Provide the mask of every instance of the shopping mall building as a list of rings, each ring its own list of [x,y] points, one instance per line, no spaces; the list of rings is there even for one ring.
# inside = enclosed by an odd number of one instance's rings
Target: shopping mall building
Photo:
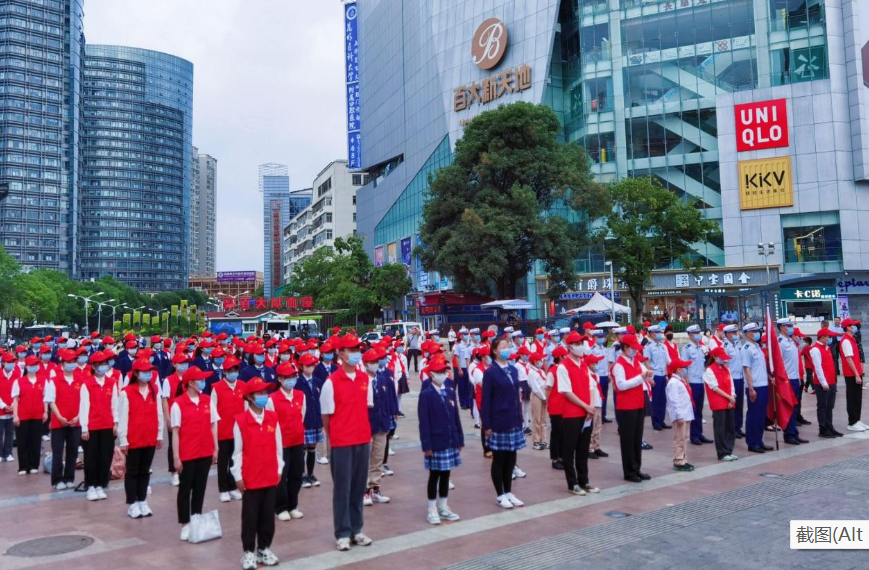
[[[358,230],[376,263],[397,262],[407,264],[417,293],[450,289],[449,279],[423,271],[413,256],[429,174],[448,163],[465,124],[477,114],[518,100],[549,105],[562,119],[564,141],[576,141],[587,149],[596,179],[606,182],[634,176],[651,176],[720,225],[721,236],[692,246],[705,268],[695,275],[671,266],[654,273],[643,312],[711,322],[736,315],[756,315],[767,297],[779,313],[828,318],[845,312],[869,318],[869,0],[450,0],[361,0],[345,5],[348,59],[348,124],[351,167],[370,172],[371,182],[358,192]],[[534,317],[544,317],[583,303],[594,291],[610,291],[601,255],[589,254],[578,260],[577,283],[554,304],[545,297],[547,275],[529,275],[519,294],[536,305]],[[393,315],[415,317],[418,307],[409,299]],[[628,302],[616,286],[616,298]],[[428,310],[433,325],[437,311]]]

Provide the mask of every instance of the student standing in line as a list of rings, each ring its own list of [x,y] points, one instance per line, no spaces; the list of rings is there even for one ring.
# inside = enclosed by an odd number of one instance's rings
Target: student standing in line
[[[174,367],[174,371],[165,378],[162,383],[161,395],[164,421],[166,429],[168,433],[168,469],[171,475],[171,485],[177,487],[180,483],[180,477],[175,469],[174,458],[174,453],[170,412],[172,403],[179,396],[185,391],[182,382],[183,375],[189,367],[189,360],[184,351],[179,351],[172,357],[171,362]]]
[[[19,470],[18,475],[37,474],[39,466],[42,425],[48,418],[47,406],[44,402],[44,396],[46,381],[45,376],[39,372],[39,358],[34,353],[24,359],[25,368],[24,373],[12,383],[11,393],[14,425],[17,429],[16,437],[18,450]]]
[[[734,384],[727,363],[731,359],[723,345],[709,351],[714,360],[705,371],[703,377],[706,389],[708,402],[713,415],[713,433],[718,459],[725,461],[733,461],[739,458],[733,454],[735,438],[734,413],[736,398],[733,392]]]
[[[115,438],[118,428],[118,406],[119,390],[117,382],[107,376],[110,367],[108,363],[109,357],[105,351],[90,356],[92,375],[86,378],[81,389],[79,419],[81,425],[84,454],[85,485],[87,489],[87,500],[92,501],[107,499],[105,492],[110,480],[111,463],[113,458]]]
[[[201,514],[203,506],[209,471],[212,464],[217,462],[217,425],[220,418],[212,407],[209,396],[203,393],[206,387],[206,379],[211,377],[212,371],[203,371],[192,365],[183,375],[182,382],[185,392],[174,401],[170,410],[175,468],[180,475],[177,500],[178,523],[182,525],[180,539],[185,542],[189,537],[189,525],[191,514]]]
[[[837,377],[831,347],[832,339],[839,334],[828,328],[821,328],[817,334],[817,341],[810,345],[809,355],[812,360],[814,392],[817,398],[817,415],[819,430],[819,437],[831,439],[845,435],[835,429],[833,425],[833,413],[837,391]]]
[[[644,415],[645,406],[644,393],[644,381],[652,376],[652,370],[644,372],[637,355],[643,350],[635,335],[627,333],[620,339],[620,353],[612,368],[614,382],[616,413],[618,423],[624,480],[637,483],[652,478],[641,470]]]
[[[336,360],[336,347],[331,337],[320,348],[320,361],[314,370],[314,377],[317,381],[318,389],[321,389],[329,376],[338,370],[339,366]],[[323,440],[318,442],[316,447],[317,463],[322,464],[329,464],[331,453],[331,448],[327,431],[323,428]]]
[[[840,358],[841,372],[844,377],[846,386],[846,403],[849,431],[862,431],[869,430],[868,426],[861,421],[862,407],[862,395],[864,372],[858,344],[856,338],[857,332],[861,322],[847,317],[841,324],[845,334],[841,338],[838,351]],[[828,337],[833,341],[838,337]]]
[[[223,362],[227,372],[222,380],[210,385],[211,391],[210,399],[213,412],[220,419],[218,423],[218,449],[217,472],[218,488],[221,502],[228,502],[232,500],[238,500],[242,498],[235,485],[235,481],[230,472],[230,462],[234,454],[233,448],[234,444],[233,428],[236,417],[244,411],[245,402],[244,395],[244,382],[238,382],[241,362],[233,357],[230,357]],[[213,371],[209,381],[214,379]],[[209,386],[206,381],[206,390]]]
[[[258,562],[268,566],[276,566],[280,560],[270,549],[275,531],[275,507],[279,484],[284,467],[282,433],[284,429],[279,423],[279,414],[272,410],[265,409],[271,401],[267,392],[273,386],[256,377],[247,381],[243,386],[248,409],[234,417],[233,428],[235,438],[232,472],[237,488],[243,491],[241,537],[244,554],[241,562],[243,570],[256,570]],[[299,427],[301,417],[299,413],[298,422],[294,422],[293,430]],[[301,444],[295,446],[301,450]]]
[[[550,419],[551,428],[550,437],[550,458],[553,469],[560,470],[564,469],[562,447],[562,432],[564,397],[558,390],[556,384],[556,372],[562,360],[567,357],[568,351],[564,346],[558,345],[550,353],[551,364],[546,375],[546,392],[548,404],[547,409]]]
[[[572,331],[565,338],[569,353],[556,370],[557,391],[564,397],[562,428],[562,447],[564,470],[569,493],[583,497],[589,492],[596,493],[600,490],[589,483],[588,470],[588,457],[594,412],[594,408],[591,404],[591,386],[588,368],[582,359],[587,349],[583,335],[576,331]]]
[[[373,405],[368,411],[371,434],[371,448],[369,462],[367,489],[363,502],[363,506],[370,506],[375,503],[387,503],[391,500],[381,492],[380,483],[383,476],[382,468],[390,429],[390,421],[392,417],[392,400],[390,390],[394,395],[394,385],[390,387],[385,374],[380,371],[380,360],[385,356],[379,348],[371,348],[363,354],[362,359],[373,393]]]
[[[14,354],[7,352],[0,357],[1,366],[0,371],[0,462],[4,461],[11,462],[15,460],[12,451],[14,435],[13,412],[13,399],[11,395],[12,385],[20,376],[20,372],[15,363],[16,359]]]
[[[148,360],[138,359],[132,363],[130,384],[120,392],[118,408],[119,415],[118,430],[119,446],[126,455],[125,487],[128,516],[133,519],[152,516],[153,513],[147,502],[147,490],[149,485],[151,467],[156,450],[162,448],[163,438],[163,426],[162,405],[157,387],[158,375],[156,369]]]
[[[547,404],[545,371],[541,368],[545,365],[546,355],[541,351],[537,351],[529,356],[528,383],[532,393],[531,398],[532,434],[533,450],[546,450],[549,446],[546,442],[547,413],[546,408]]]
[[[600,448],[600,437],[603,421],[603,392],[600,380],[595,371],[600,363],[605,363],[606,358],[605,354],[595,354],[588,349],[584,360],[589,371],[589,375],[593,383],[591,387],[591,403],[595,410],[591,436],[589,447],[589,459],[596,459],[602,457],[607,457],[610,455]],[[593,336],[595,331],[591,331]]]
[[[677,471],[694,471],[694,466],[687,462],[687,449],[690,433],[690,425],[694,418],[694,403],[690,384],[687,378],[687,369],[691,366],[691,362],[680,358],[678,354],[670,362],[667,368],[669,375],[666,388],[667,394],[667,412],[671,418],[673,433],[673,468]]]
[[[80,371],[75,350],[61,349],[58,353],[63,371],[61,376],[46,384],[44,399],[51,412],[50,420],[52,457],[51,484],[58,490],[74,488],[75,470],[79,446],[81,442],[81,429],[78,419],[80,408],[81,387],[86,377]]]
[[[275,507],[278,520],[285,521],[302,518],[303,514],[298,508],[298,499],[304,473],[305,435],[304,418],[306,414],[307,399],[304,391],[297,388],[299,375],[298,370],[293,362],[287,361],[277,365],[276,374],[281,389],[272,393],[265,407],[267,410],[276,412],[281,434],[282,447],[280,448],[284,465],[280,482],[277,489]],[[314,358],[310,353],[302,356]]]
[[[320,385],[313,375],[315,368],[319,362],[316,356],[309,354],[305,354],[299,357],[298,361],[302,374],[295,386],[305,394],[305,411],[303,421],[304,425],[305,471],[302,477],[302,488],[319,487],[320,483],[314,473],[316,462],[316,446],[324,440],[322,425],[322,420],[319,401],[320,395]]]
[[[474,393],[474,401],[472,405],[472,413],[475,423],[475,428],[481,428],[479,412],[482,406],[482,382],[485,371],[491,364],[488,345],[472,349],[472,362],[469,367],[469,374],[471,386]],[[486,437],[481,437],[484,457],[488,458],[492,458],[492,453],[488,446]]]

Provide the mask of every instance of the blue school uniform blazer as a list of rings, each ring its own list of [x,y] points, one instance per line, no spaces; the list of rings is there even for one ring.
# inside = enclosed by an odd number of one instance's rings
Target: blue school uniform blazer
[[[518,379],[518,372],[515,367],[509,366],[505,369],[494,362],[484,373],[482,383],[482,404],[481,415],[483,432],[489,429],[495,432],[508,432],[522,427],[522,415],[520,399],[520,387]]]
[[[464,436],[457,406],[455,392],[450,388],[445,388],[443,398],[435,387],[431,386],[423,390],[419,395],[418,404],[419,429],[422,451],[442,451],[454,448],[460,448],[464,446]]]

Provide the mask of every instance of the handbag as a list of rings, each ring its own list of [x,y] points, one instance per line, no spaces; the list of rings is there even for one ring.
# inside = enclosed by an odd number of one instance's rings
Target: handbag
[[[199,543],[223,537],[222,536],[222,530],[217,509],[204,514],[196,514],[191,517],[190,523],[189,542],[194,543]]]

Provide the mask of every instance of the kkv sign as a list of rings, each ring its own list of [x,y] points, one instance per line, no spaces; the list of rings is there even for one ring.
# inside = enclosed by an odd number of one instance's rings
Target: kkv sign
[[[785,147],[789,146],[788,133],[786,99],[777,99],[763,102],[735,105],[736,130],[737,140],[737,151],[742,152],[770,148]]]

